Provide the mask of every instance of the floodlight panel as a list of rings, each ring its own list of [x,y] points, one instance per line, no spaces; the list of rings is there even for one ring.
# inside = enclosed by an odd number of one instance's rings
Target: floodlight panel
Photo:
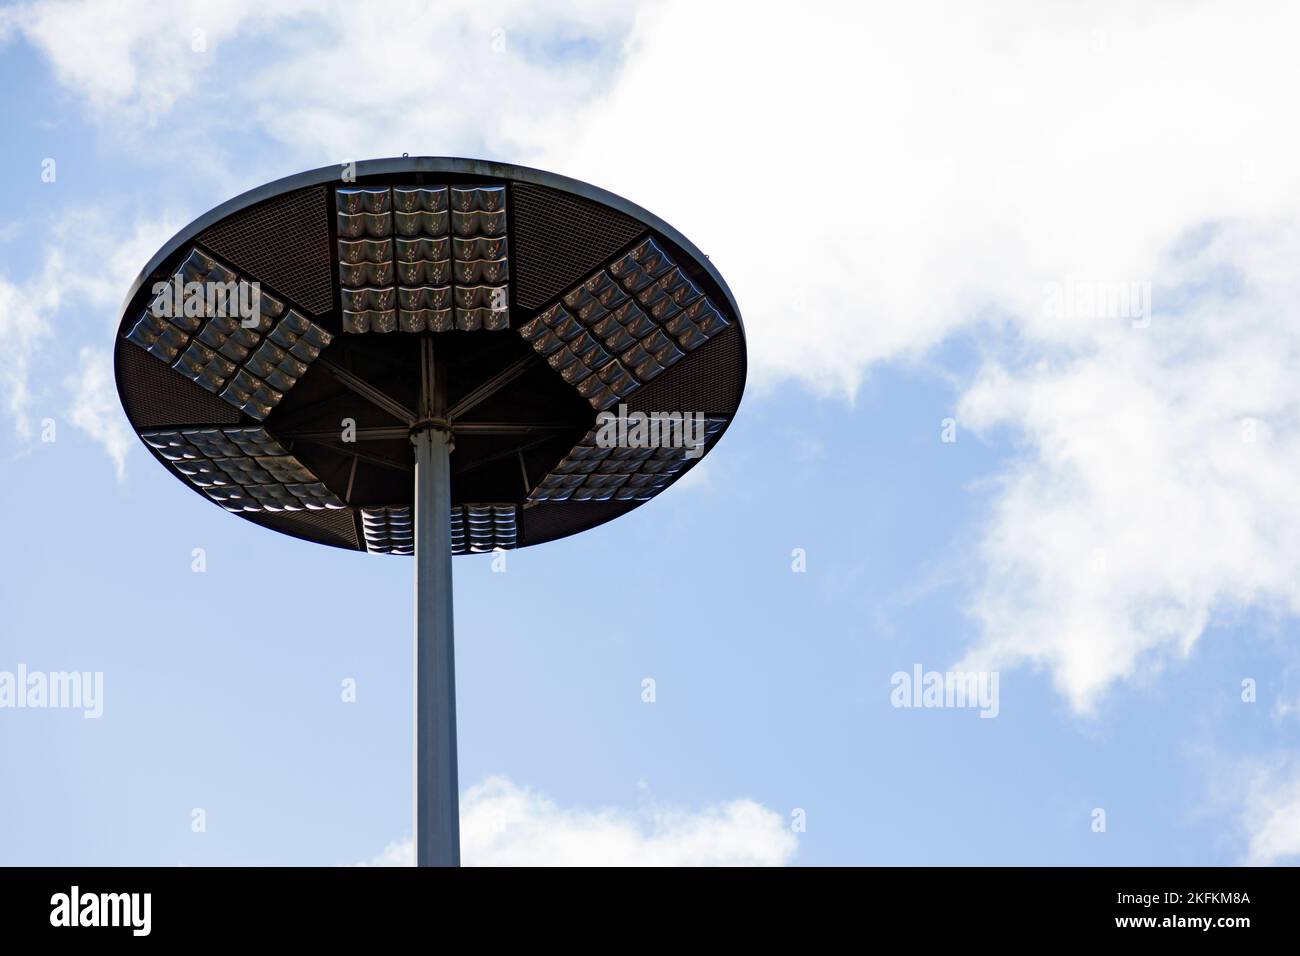
[[[520,333],[598,412],[614,406],[642,384],[650,381],[730,325],[705,294],[683,274],[674,261],[650,237],[583,281],[518,329]]]
[[[517,539],[517,507],[513,504],[476,504],[452,507],[450,511],[452,554],[482,553],[514,549]],[[414,554],[414,536],[412,512],[409,506],[362,509],[362,518],[366,551],[373,553],[409,555]]]
[[[693,460],[693,449],[671,443],[654,447],[602,447],[600,440],[601,426],[596,426],[547,474],[540,480],[529,496],[529,503],[545,501],[646,501],[667,487]],[[725,427],[727,419],[719,416],[704,417],[699,451]]]
[[[193,247],[179,269],[137,318],[124,338],[256,420],[264,420],[333,338],[330,333],[271,295],[241,296],[257,303],[257,313],[247,317],[229,314],[234,310],[203,291],[219,286],[249,287],[252,281]],[[192,296],[172,291],[197,287],[202,301],[191,309]]]
[[[503,184],[468,187],[436,185],[381,188],[339,188],[336,193],[339,274],[343,330],[350,333],[502,330],[509,327],[506,192]]]
[[[307,468],[261,428],[223,428],[218,429],[150,430],[142,432],[141,437],[189,483],[229,511],[269,512],[343,509],[347,506]]]

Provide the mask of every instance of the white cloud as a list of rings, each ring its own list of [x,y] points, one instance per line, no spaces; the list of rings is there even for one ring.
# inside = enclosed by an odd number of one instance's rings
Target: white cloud
[[[51,400],[45,392],[33,393],[33,367],[75,362],[75,370],[63,374],[69,420],[104,446],[114,462],[120,479],[124,474],[129,432],[115,392],[110,361],[103,349],[119,318],[117,310],[132,280],[159,245],[177,229],[177,217],[168,213],[153,219],[136,219],[128,228],[102,208],[82,208],[75,219],[59,222],[52,230],[40,271],[18,284],[0,276],[0,394],[20,439],[30,439],[32,404]],[[98,345],[80,348],[75,357],[56,352],[51,345],[58,340],[66,345],[85,336]]]
[[[61,268],[58,254],[50,253],[41,272],[18,284],[0,275],[0,396],[19,436],[25,438],[31,434],[31,405],[33,399],[30,380],[32,362],[39,350],[52,333],[52,317],[58,306],[60,298],[58,285],[54,280]]]
[[[1260,90],[1291,88],[1300,68],[1284,49],[1288,23],[1265,24],[1174,6],[1005,4],[977,15],[934,4],[886,8],[804,3],[796,18],[782,5],[749,5],[741,18],[729,7],[684,3],[644,9],[618,84],[589,111],[577,140],[559,139],[544,152],[547,164],[621,191],[677,225],[711,255],[736,292],[749,334],[751,375],[761,388],[792,376],[818,391],[851,394],[873,361],[917,355],[955,330],[991,315],[1008,316],[1022,334],[1046,341],[1090,337],[1087,323],[1055,323],[1039,309],[1043,282],[1076,273],[1104,278],[1150,277],[1163,250],[1190,225],[1231,215],[1283,215],[1297,210],[1293,157],[1300,123],[1279,117]],[[661,148],[641,148],[652,130]],[[1099,51],[1095,30],[1109,38]]]
[[[116,330],[120,308],[132,283],[158,248],[182,226],[184,219],[173,210],[158,211],[147,217],[117,215],[104,206],[80,209],[74,221],[60,223],[53,232],[52,242],[64,264],[56,281],[69,302],[83,308],[83,313],[96,323],[90,330],[96,335]]]
[[[1048,5],[1020,1],[972,12],[946,4],[874,6],[749,4],[738,18],[732,6],[674,2],[627,8],[593,3],[564,16],[523,4],[393,8],[372,21],[337,3],[287,27],[295,6],[268,12],[243,3],[191,5],[161,33],[151,17],[92,12],[87,5],[36,6],[8,17],[107,124],[161,121],[213,140],[218,123],[200,79],[220,62],[220,116],[239,118],[304,166],[368,154],[480,152],[555,169],[618,191],[673,222],[712,256],[738,296],[749,336],[751,384],[760,392],[791,380],[823,394],[850,397],[875,362],[915,360],[957,332],[973,332],[991,356],[960,397],[961,428],[1021,441],[1023,453],[999,476],[980,556],[988,569],[972,607],[982,630],[970,656],[1043,665],[1077,708],[1092,708],[1110,685],[1187,654],[1218,610],[1262,602],[1297,611],[1294,467],[1295,290],[1290,279],[1300,212],[1300,116],[1285,107],[1285,91],[1300,86],[1300,63],[1290,51],[1300,9],[1260,4],[1251,14],[1169,2]],[[1147,330],[1043,308],[1045,285],[1068,280],[1152,282],[1157,315]],[[218,41],[205,58],[191,55],[189,18]],[[1179,249],[1209,223],[1224,227],[1220,238],[1187,256]],[[1256,418],[1262,440],[1247,449],[1235,436],[1242,417]],[[1221,295],[1222,276],[1234,276],[1242,295]]]
[[[16,30],[48,56],[60,82],[82,96],[93,113],[116,122],[152,125],[195,91],[197,76],[215,67],[217,47],[266,7],[251,0],[225,0],[219,4],[188,0],[172,4],[162,17],[157,4],[144,0],[121,0],[111,3],[57,1],[17,5],[0,13],[0,38]],[[280,17],[291,15],[310,5],[298,2],[281,2],[274,15]]]
[[[311,164],[411,153],[441,154],[467,148],[499,152],[521,148],[515,130],[552,122],[562,124],[579,103],[599,94],[632,18],[625,4],[580,1],[557,10],[518,0],[488,4],[459,0],[394,0],[373,16],[347,0],[320,3],[295,0],[269,5],[248,0],[183,0],[160,21],[150,0],[27,3],[0,16],[0,21],[47,55],[60,81],[83,97],[93,116],[115,131],[142,134],[165,123],[170,143],[182,137],[200,153],[221,148],[225,131],[235,137],[259,129]]]
[[[115,390],[111,359],[108,352],[84,346],[80,351],[78,370],[65,379],[65,386],[71,395],[67,413],[72,424],[103,446],[115,464],[118,480],[124,480],[127,453],[133,445],[133,435]]]
[[[504,777],[492,777],[466,791],[461,800],[462,861],[470,866],[778,866],[793,861],[798,841],[781,815],[745,798],[693,811],[659,808],[634,811],[615,809],[564,809],[534,790],[519,786]],[[414,858],[410,839],[391,844],[365,866],[410,866]]]
[[[565,133],[580,106],[599,96],[617,62],[616,56],[631,21],[625,4],[584,2],[559,8],[515,0],[491,4],[460,0],[436,4],[404,3],[387,5],[382,17],[357,16],[352,3],[334,3],[314,28],[286,38],[287,51],[250,78],[240,93],[257,105],[255,116],[268,134],[303,154],[335,161],[387,155],[443,155],[463,152],[496,156],[534,153],[538,142]]]
[[[1149,329],[1102,322],[1085,347],[1048,351],[1032,366],[990,360],[961,402],[958,420],[984,432],[1011,425],[1025,440],[1024,451],[1003,473],[979,559],[987,574],[975,608],[985,635],[964,664],[998,667],[1022,661],[1046,664],[1076,707],[1089,710],[1111,682],[1188,653],[1215,613],[1254,605],[1300,613],[1300,402],[1300,328],[1292,314],[1300,284],[1291,265],[1300,253],[1300,235],[1291,227],[1262,230],[1232,226],[1188,258],[1161,268],[1171,286],[1156,290],[1156,315]],[[1160,299],[1178,301],[1187,286],[1214,287],[1179,311],[1161,310]]]
[[[1256,768],[1247,778],[1246,795],[1239,820],[1248,839],[1244,862],[1253,865],[1273,865],[1300,857],[1300,767],[1292,760],[1276,767]]]
[[[1077,709],[1088,710],[1113,681],[1153,670],[1190,649],[1217,610],[1260,601],[1300,611],[1300,494],[1296,492],[1297,296],[1292,274],[1300,209],[1300,120],[1279,117],[1269,91],[1296,87],[1300,66],[1284,49],[1297,15],[1274,7],[1254,20],[1169,4],[1009,5],[975,14],[925,5],[898,12],[804,4],[797,19],[772,6],[737,19],[727,9],[688,4],[656,7],[642,15],[619,84],[591,111],[579,141],[550,149],[548,162],[621,191],[665,216],[709,251],[737,294],[749,335],[751,380],[761,391],[791,377],[820,392],[851,395],[873,362],[915,358],[956,331],[973,331],[992,356],[960,398],[960,425],[1023,443],[1023,454],[1000,475],[981,551],[974,611],[981,630],[970,659],[1042,663]],[[1047,287],[1070,280],[1153,283],[1154,326],[1044,308]],[[646,128],[649,103],[680,103],[662,129],[682,148],[626,151]],[[1208,223],[1226,226],[1205,249],[1182,251]],[[1241,419],[1256,419],[1259,443],[1240,441]],[[1221,293],[1225,276],[1242,283],[1239,298]]]

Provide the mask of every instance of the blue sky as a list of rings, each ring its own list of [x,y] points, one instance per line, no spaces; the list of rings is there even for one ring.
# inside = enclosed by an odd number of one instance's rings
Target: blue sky
[[[3,216],[0,220],[0,507],[10,544],[0,587],[0,670],[102,671],[104,712],[0,709],[0,864],[335,864],[400,861],[411,830],[411,562],[312,546],[231,518],[160,469],[126,430],[108,372],[118,306],[137,270],[171,233],[213,205],[262,182],[327,163],[396,154],[475,155],[550,168],[629,195],[695,239],[733,285],[750,335],[751,388],[726,438],[689,478],[629,516],[578,537],[510,554],[504,574],[480,556],[455,560],[460,768],[466,862],[711,862],[820,864],[1288,864],[1300,857],[1300,771],[1295,643],[1300,574],[1295,296],[1297,122],[1244,99],[1295,87],[1271,7],[1250,27],[1171,7],[1001,5],[981,24],[937,8],[869,9],[853,24],[814,4],[797,24],[760,7],[744,22],[711,7],[579,5],[559,15],[514,4],[412,6],[395,54],[379,58],[347,4],[319,12],[240,3],[183,5],[163,24],[147,4],[9,6],[0,14]],[[891,675],[914,667],[997,671],[1000,712],[891,707]],[[1063,282],[1148,284],[1150,316],[1045,309],[1045,290]],[[1208,37],[1246,74],[1219,91],[1195,69]],[[710,59],[702,36],[729,41]]]

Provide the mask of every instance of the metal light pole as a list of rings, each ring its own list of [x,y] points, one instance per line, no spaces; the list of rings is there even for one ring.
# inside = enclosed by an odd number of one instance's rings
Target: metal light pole
[[[445,416],[445,384],[437,369],[431,332],[421,335],[421,416],[412,429],[412,441],[415,447],[414,492],[415,567],[414,810],[414,841],[417,866],[460,866],[457,769],[452,556],[450,517],[451,488],[450,469],[451,435]]]

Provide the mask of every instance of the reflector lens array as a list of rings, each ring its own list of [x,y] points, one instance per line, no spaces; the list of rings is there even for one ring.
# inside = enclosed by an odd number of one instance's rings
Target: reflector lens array
[[[140,436],[193,485],[228,511],[266,512],[341,509],[346,506],[307,468],[261,427],[219,428],[143,431]]]
[[[263,291],[258,298],[257,314],[242,318],[231,299],[252,302],[249,280],[196,249],[192,249],[169,284],[151,303],[124,337],[257,420],[264,420],[330,342],[333,336],[298,312]],[[172,290],[190,283],[198,283],[200,295],[179,300]]]
[[[517,508],[511,504],[471,504],[451,508],[450,515],[452,554],[481,553],[515,548],[517,540]],[[414,534],[411,507],[362,508],[362,521],[367,552],[411,555],[414,551]]]
[[[517,524],[516,509],[514,505],[476,505],[454,506],[451,511],[451,528],[453,554],[489,552],[498,549],[513,549],[517,540]]]
[[[412,510],[409,506],[388,508],[364,508],[361,512],[366,551],[374,553],[414,555],[414,533],[412,519]]]
[[[520,334],[597,410],[606,410],[644,383],[650,381],[731,323],[649,237],[630,251],[610,263],[519,328]]]
[[[509,328],[505,186],[431,187],[340,188],[336,191],[339,272],[343,310],[343,328],[345,332],[437,331]]]
[[[601,447],[597,442],[600,426],[590,430],[580,443],[538,483],[529,496],[529,501],[645,501],[662,491],[683,469],[689,461],[686,447],[676,446],[650,447]],[[724,417],[706,416],[699,451],[720,431],[726,421]]]

